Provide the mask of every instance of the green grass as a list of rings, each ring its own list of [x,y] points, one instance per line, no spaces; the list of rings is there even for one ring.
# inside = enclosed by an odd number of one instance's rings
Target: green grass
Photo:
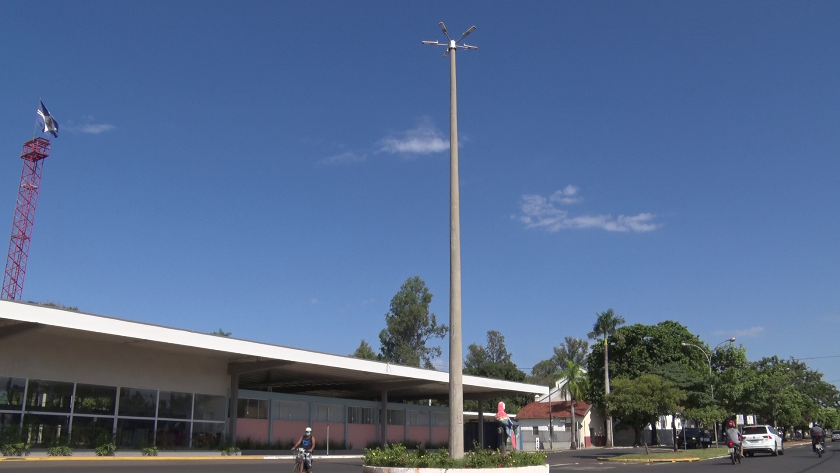
[[[650,455],[643,453],[622,454],[603,458],[612,461],[624,461],[657,460],[662,461],[668,459],[685,459],[689,458],[708,459],[728,455],[728,448],[713,448],[684,450],[680,450],[676,452],[671,451],[664,451],[660,449],[651,450]]]

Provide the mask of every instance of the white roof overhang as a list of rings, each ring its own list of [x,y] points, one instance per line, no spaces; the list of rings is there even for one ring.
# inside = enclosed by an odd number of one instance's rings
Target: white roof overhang
[[[238,339],[217,336],[186,330],[160,326],[0,299],[0,339],[34,330],[70,334],[101,340],[126,341],[154,350],[166,350],[227,360],[229,374],[239,374],[239,389],[269,390],[288,393],[357,399],[379,399],[384,391],[388,391],[388,397],[391,401],[433,398],[442,399],[448,398],[449,376],[447,372],[423,369]],[[484,399],[515,395],[546,395],[549,388],[542,386],[463,375],[463,393],[465,399]]]

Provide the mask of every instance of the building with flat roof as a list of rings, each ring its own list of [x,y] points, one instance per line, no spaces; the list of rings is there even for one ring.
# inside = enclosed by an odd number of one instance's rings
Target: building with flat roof
[[[250,444],[284,446],[298,438],[306,426],[312,427],[320,449],[328,440],[331,448],[363,448],[373,443],[441,444],[448,442],[448,409],[421,401],[448,398],[448,373],[243,340],[0,299],[0,433],[21,430],[29,443],[42,447],[58,441],[80,447],[98,445],[111,438],[120,449],[156,445],[160,448],[215,448],[227,439],[250,440]],[[547,395],[547,387],[471,376],[463,376],[464,399],[490,399],[515,394]]]

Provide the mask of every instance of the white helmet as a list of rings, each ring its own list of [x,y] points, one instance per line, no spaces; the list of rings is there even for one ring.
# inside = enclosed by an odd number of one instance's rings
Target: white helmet
[[[309,427],[308,426],[305,430],[305,435],[310,436],[312,432],[312,429]]]

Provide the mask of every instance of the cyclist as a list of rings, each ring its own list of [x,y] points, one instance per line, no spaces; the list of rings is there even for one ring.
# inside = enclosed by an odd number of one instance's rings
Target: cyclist
[[[312,459],[311,455],[314,450],[315,444],[315,439],[312,433],[311,427],[306,427],[304,433],[294,445],[291,450],[295,450],[299,446],[303,448],[306,453],[304,463],[304,470],[311,473],[312,467]]]
[[[810,433],[812,440],[812,451],[816,453],[816,447],[817,443],[823,443],[824,439],[824,431],[819,424],[815,422],[812,427]]]
[[[744,458],[743,451],[743,445],[742,438],[741,434],[736,427],[735,423],[732,419],[727,422],[727,427],[726,434],[728,439],[739,449],[741,458]]]

